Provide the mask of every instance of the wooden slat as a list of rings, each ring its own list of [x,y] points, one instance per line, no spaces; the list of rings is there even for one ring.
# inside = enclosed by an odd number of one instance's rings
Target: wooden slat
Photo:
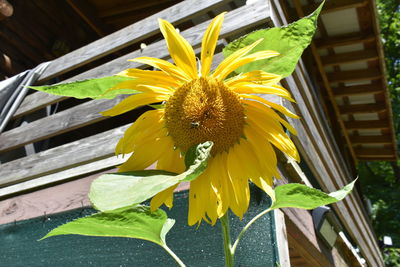
[[[368,50],[364,50],[351,52],[332,55],[320,57],[324,66],[338,65],[343,64],[353,63],[378,59],[379,57],[376,51],[377,50],[370,49]]]
[[[106,76],[117,73],[126,68],[135,68],[142,67],[143,64],[127,61],[130,59],[141,56],[147,56],[161,58],[167,58],[169,55],[165,45],[165,41],[162,40],[155,43],[148,45],[143,51],[139,50],[118,58],[62,82],[69,82],[73,81]],[[254,4],[241,7],[228,13],[225,17],[224,24],[220,33],[221,38],[224,38],[228,36],[247,29],[266,21],[270,15],[264,10],[269,10],[263,7],[262,3],[267,4],[262,1]],[[65,98],[61,96],[50,96],[46,93],[38,92],[26,97],[17,111],[15,117],[20,116],[41,108],[49,104],[57,102],[58,99],[61,100]],[[207,21],[187,30],[184,31],[180,34],[188,40],[190,44],[196,47],[200,45],[204,32],[208,26],[209,21]],[[243,17],[243,14],[252,14],[252,17],[247,17],[246,22],[237,18],[239,17]]]
[[[376,37],[372,34],[362,34],[358,32],[354,32],[356,33],[353,33],[341,35],[330,37],[329,38],[317,39],[315,42],[318,49],[330,48],[338,46],[343,46],[369,42],[375,41]]]
[[[351,130],[359,130],[357,129],[364,130],[385,129],[389,128],[389,122],[384,120],[369,120],[367,121],[357,121],[345,122],[345,125],[346,129]]]
[[[394,156],[394,152],[392,149],[378,148],[356,148],[355,150],[358,157],[369,158],[369,157],[374,158],[393,158]]]
[[[386,106],[384,103],[375,103],[373,104],[361,104],[351,105],[339,106],[340,112],[342,114],[352,114],[361,113],[359,114],[368,113],[373,113],[385,111],[387,107]]]
[[[0,152],[8,151],[18,147],[64,133],[107,118],[98,113],[112,107],[120,101],[124,97],[119,97],[111,100],[96,100],[88,102],[82,104],[47,117],[32,122],[2,133],[0,136]]]
[[[53,173],[72,167],[95,161],[112,156],[113,155],[115,146],[119,138],[121,137],[128,126],[125,126],[114,129],[57,147],[6,163],[1,165],[0,187],[2,187],[31,179],[51,173]]]
[[[333,88],[333,92],[335,96],[346,96],[363,95],[380,93],[384,91],[384,90],[380,84],[370,84],[368,85],[347,86],[342,86],[335,88]]]
[[[109,17],[127,13],[129,12],[136,11],[143,9],[149,9],[149,8],[158,6],[165,3],[170,3],[177,0],[164,0],[160,1],[154,1],[126,2],[124,4],[122,8],[118,3],[115,7],[104,9],[99,12],[99,16],[102,17]]]
[[[366,69],[362,70],[340,71],[329,73],[327,73],[328,78],[331,83],[340,82],[353,82],[357,81],[374,80],[382,78],[382,74],[380,70],[376,69]]]
[[[41,76],[38,82],[42,82],[51,78],[79,67],[97,59],[103,57],[120,49],[128,46],[134,43],[139,42],[156,33],[159,32],[158,18],[166,19],[172,23],[179,23],[186,19],[186,20],[198,13],[205,13],[212,9],[227,2],[227,0],[187,0],[162,11],[138,22],[124,28],[103,38],[89,44],[57,59],[53,61]]]
[[[378,136],[352,136],[351,139],[354,145],[355,144],[378,144],[390,144],[392,143],[392,139],[390,135],[382,135]]]
[[[368,2],[369,1],[363,0],[332,0],[326,2],[322,10],[321,11],[322,15],[324,13],[328,13],[338,11],[345,9],[356,8],[365,6]],[[303,7],[302,7],[305,13],[308,14],[312,13],[319,5],[319,3],[317,4],[308,5]]]

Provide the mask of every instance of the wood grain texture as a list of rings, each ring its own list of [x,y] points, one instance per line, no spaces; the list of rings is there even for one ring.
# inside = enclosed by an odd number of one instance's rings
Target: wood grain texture
[[[102,159],[113,155],[115,146],[118,140],[123,134],[125,129],[129,126],[125,126],[114,129],[57,147],[6,163],[1,165],[0,187],[2,187],[31,179],[48,174],[57,172],[65,169]]]
[[[376,80],[382,78],[382,73],[380,70],[376,69],[366,69],[362,70],[340,71],[339,72],[327,73],[328,78],[330,82],[330,83],[343,82],[348,82]]]
[[[21,104],[16,111],[13,116],[13,119],[15,119],[43,108],[47,106],[61,101],[65,99],[67,99],[67,97],[48,94],[49,93],[39,92],[35,92],[25,97]]]
[[[345,64],[361,62],[372,60],[375,60],[379,58],[377,51],[372,49],[367,50],[355,51],[351,52],[338,54],[325,56],[321,57],[324,66],[328,66],[335,65]]]
[[[367,85],[347,86],[342,86],[335,88],[333,88],[333,94],[336,96],[343,96],[364,95],[368,95],[372,94],[381,93],[385,90],[384,89],[381,85],[369,84],[371,85]]]
[[[122,29],[103,38],[89,44],[53,61],[39,79],[39,83],[79,67],[127,46],[145,39],[150,36],[159,32],[158,17],[167,20],[174,24],[179,23],[185,20],[189,20],[194,15],[200,13],[205,13],[228,1],[226,0],[187,0],[175,5],[149,17]]]
[[[0,135],[0,151],[4,152],[31,143],[46,139],[50,137],[64,133],[108,118],[109,117],[103,117],[99,112],[106,110],[112,107],[126,96],[121,96],[114,99],[108,100],[95,100],[81,104],[77,106],[55,114],[32,122],[10,130],[5,132]]]

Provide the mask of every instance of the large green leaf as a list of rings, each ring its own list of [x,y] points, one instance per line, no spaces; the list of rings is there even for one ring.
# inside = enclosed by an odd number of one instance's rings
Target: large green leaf
[[[338,191],[327,194],[319,190],[300,184],[293,183],[289,184],[282,185],[275,188],[275,200],[269,209],[285,208],[290,207],[306,209],[314,209],[320,206],[331,204],[340,201],[349,194],[352,190],[356,181],[355,179],[354,181],[344,187]]]
[[[92,183],[89,195],[90,200],[95,208],[102,211],[111,210],[140,203],[152,197],[158,193],[182,181],[190,181],[197,178],[206,168],[212,146],[212,142],[206,142],[196,146],[196,149],[191,149],[187,152],[186,157],[190,162],[189,166],[186,171],[180,174],[176,174],[159,170],[151,170],[135,171],[123,173],[119,173],[105,174],[101,176]]]
[[[110,99],[114,98],[118,95],[125,94],[131,94],[139,92],[128,88],[109,91],[107,93],[107,90],[124,81],[130,80],[131,78],[116,76],[112,76],[108,77],[99,78],[95,79],[91,79],[67,83],[53,85],[37,86],[29,86],[29,88],[51,94],[77,98],[82,99],[82,98],[103,99]]]
[[[56,228],[51,231],[40,240],[53,236],[62,235],[73,234],[89,236],[116,237],[123,237],[147,240],[163,246],[165,245],[165,236],[175,223],[175,220],[169,219],[164,211],[159,209],[151,213],[149,206],[136,206],[134,207],[126,207],[110,211],[102,212],[72,221]]]
[[[316,29],[318,17],[324,3],[322,3],[312,14],[284,27],[258,30],[242,37],[228,44],[223,50],[224,57],[227,57],[234,52],[241,48],[251,44],[263,37],[263,41],[254,48],[252,52],[264,50],[271,50],[279,52],[279,56],[268,59],[256,61],[245,65],[237,69],[235,73],[242,73],[257,70],[262,70],[271,73],[281,75],[283,78],[289,76],[293,71],[305,48],[310,44]]]

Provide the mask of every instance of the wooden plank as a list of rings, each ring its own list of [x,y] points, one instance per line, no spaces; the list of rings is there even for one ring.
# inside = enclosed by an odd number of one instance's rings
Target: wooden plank
[[[112,107],[126,96],[120,96],[111,100],[96,100],[84,103],[74,107],[55,114],[32,122],[2,133],[0,136],[0,151],[3,152],[11,150],[24,145],[46,139],[53,136],[58,135],[108,118],[102,116],[99,112],[106,110]]]
[[[0,199],[8,197],[11,195],[20,194],[23,192],[41,187],[48,186],[55,183],[64,182],[67,180],[92,173],[112,168],[125,162],[127,158],[127,155],[125,158],[113,156],[114,157],[110,157],[85,164],[83,164],[53,173],[49,174],[36,178],[22,182],[17,183],[0,189]],[[40,164],[46,164],[45,162]]]
[[[361,34],[360,32],[354,32],[356,33],[351,33],[342,35],[334,36],[327,38],[320,39],[314,40],[318,50],[319,49],[330,48],[338,46],[343,46],[369,42],[375,41],[376,38],[374,34],[364,34],[366,33]]]
[[[346,129],[351,130],[366,130],[383,129],[387,129],[391,126],[389,126],[389,122],[386,120],[369,120],[367,121],[351,121],[345,122],[345,125]]]
[[[69,82],[73,81],[106,76],[117,73],[126,68],[142,68],[143,64],[127,61],[130,59],[141,56],[147,56],[161,58],[168,58],[169,54],[166,48],[164,39],[155,43],[149,45],[143,50],[138,50],[124,56],[118,58],[66,80],[62,82]],[[220,35],[221,39],[238,32],[244,31],[258,24],[265,22],[269,17],[269,13],[264,11],[269,9],[265,6],[267,2],[263,2],[244,6],[230,12],[225,16],[224,25],[221,30]],[[15,115],[17,117],[29,113],[30,110],[36,110],[50,104],[66,98],[59,96],[50,96],[44,93],[38,92],[25,98]],[[201,44],[203,34],[209,24],[209,20],[181,33],[188,41],[192,46],[197,47]],[[244,18],[243,14],[252,14],[252,17],[247,17],[246,21],[240,20],[238,17]]]
[[[333,1],[327,1],[321,11],[321,14],[334,12],[346,9],[363,7],[363,6],[367,5],[368,1],[364,0],[335,0]],[[319,5],[319,3],[317,4],[313,4],[305,6],[302,7],[305,13],[308,14],[312,13]]]
[[[328,77],[330,83],[343,82],[350,82],[361,81],[372,80],[381,79],[383,76],[381,71],[377,69],[363,69],[365,70],[361,70],[339,71],[334,71],[336,72],[327,73],[327,77]]]
[[[371,113],[375,113],[385,111],[387,107],[386,106],[384,103],[375,103],[373,104],[359,104],[349,105],[339,106],[340,112],[342,114],[353,114],[360,113],[358,114]]]
[[[344,64],[360,62],[374,60],[378,59],[379,57],[376,51],[377,50],[369,49],[368,50],[364,50],[351,52],[332,55],[325,56],[321,57],[322,62],[324,66],[327,66]]]
[[[280,266],[290,267],[291,257],[290,259],[287,233],[285,219],[283,212],[278,209],[277,209],[273,211],[274,213],[276,239]]]
[[[172,23],[176,24],[189,19],[196,14],[207,12],[227,2],[227,0],[187,0],[162,11],[147,18],[124,28],[105,37],[89,44],[57,59],[53,61],[41,76],[38,82],[42,82],[84,65],[97,59],[105,56],[118,50],[145,39],[159,32],[158,18],[166,19]]]
[[[355,150],[358,157],[369,158],[369,157],[378,158],[392,158],[396,155],[394,155],[394,151],[392,149],[380,148],[356,148]]]
[[[377,84],[370,84],[366,85],[346,86],[341,86],[334,88],[333,89],[333,94],[336,96],[348,96],[363,95],[381,93],[385,90],[384,89],[381,85]]]
[[[390,135],[380,135],[378,136],[352,136],[351,139],[354,145],[355,144],[390,144],[392,143],[392,139]]]
[[[99,16],[102,17],[109,17],[127,13],[133,11],[137,11],[139,10],[157,6],[161,4],[173,2],[177,0],[161,0],[156,1],[146,1],[136,2],[138,1],[132,2],[126,2],[122,8],[118,3],[115,7],[104,9],[99,12]]]
[[[109,157],[113,155],[115,146],[117,142],[129,125],[114,129],[54,148],[16,160],[2,164],[1,168],[0,187],[2,187],[31,179],[51,173],[54,173],[71,167],[80,165]]]

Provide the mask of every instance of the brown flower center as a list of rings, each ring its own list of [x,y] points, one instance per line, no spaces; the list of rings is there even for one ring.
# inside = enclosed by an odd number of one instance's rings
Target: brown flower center
[[[187,151],[192,146],[207,141],[214,141],[212,153],[214,155],[221,152],[226,151],[238,141],[243,134],[243,129],[245,121],[244,109],[240,102],[239,96],[228,88],[222,82],[202,77],[185,84],[176,90],[167,102],[166,106],[165,115],[166,126],[171,137],[173,138],[175,145],[183,151]]]

